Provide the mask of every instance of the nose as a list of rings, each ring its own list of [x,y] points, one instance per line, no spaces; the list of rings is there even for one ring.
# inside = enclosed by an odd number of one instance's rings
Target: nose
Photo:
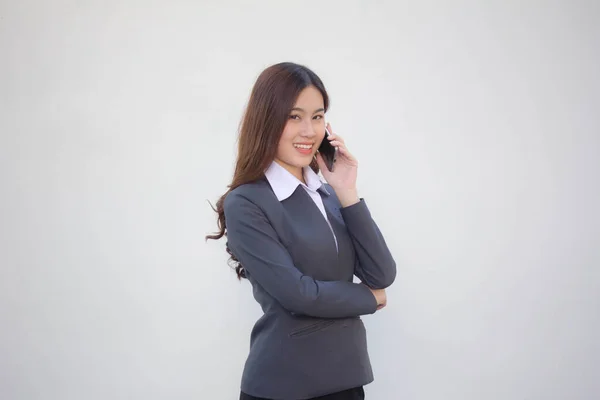
[[[301,135],[305,137],[312,138],[318,133],[315,131],[315,127],[313,123],[312,119],[305,119],[302,126]]]

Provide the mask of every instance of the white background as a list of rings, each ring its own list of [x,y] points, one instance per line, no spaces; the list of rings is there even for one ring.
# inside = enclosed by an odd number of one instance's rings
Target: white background
[[[281,60],[308,65],[322,78],[333,100],[328,119],[360,161],[359,187],[398,261],[398,281],[388,290],[389,304],[384,311],[365,318],[376,381],[366,388],[368,400],[525,399],[596,399],[600,397],[600,120],[600,6],[596,1],[414,1],[255,1],[0,1],[0,398],[9,400],[182,399],[236,399],[251,328],[260,311],[246,282],[239,283],[225,262],[224,241],[204,243],[204,235],[217,229],[208,201],[215,202],[231,179],[237,127],[252,85],[262,69]]]

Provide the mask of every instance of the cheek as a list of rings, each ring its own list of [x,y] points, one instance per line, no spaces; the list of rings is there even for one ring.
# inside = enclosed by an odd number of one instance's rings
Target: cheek
[[[289,131],[285,130],[284,131],[279,141],[277,154],[278,152],[278,158],[285,158],[287,153],[289,155],[290,151],[290,147],[292,144],[292,138]]]
[[[319,143],[322,141],[326,134],[325,135],[325,131],[324,129],[317,134],[316,142]]]
[[[291,129],[286,126],[280,138],[280,143],[291,142],[292,138],[294,137],[293,132]]]
[[[278,158],[282,158],[282,156],[284,156],[286,152],[286,144],[284,140],[280,140],[278,147],[277,154]]]

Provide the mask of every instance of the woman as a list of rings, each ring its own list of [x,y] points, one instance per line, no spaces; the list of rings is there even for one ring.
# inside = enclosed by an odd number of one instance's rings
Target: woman
[[[329,101],[323,83],[309,68],[291,63],[281,63],[267,68],[258,78],[252,91],[240,129],[238,153],[233,180],[228,190],[217,203],[219,233],[206,238],[218,239],[226,235],[228,252],[236,266],[238,278],[247,278],[253,286],[253,294],[264,313],[252,329],[249,354],[243,372],[240,399],[364,399],[363,386],[374,380],[367,349],[365,328],[359,316],[373,313],[386,305],[386,289],[395,279],[396,265],[363,199],[359,198],[356,188],[357,162],[345,145],[344,140],[328,129],[331,135],[325,138],[325,115]],[[329,171],[317,150],[322,140],[328,140],[339,150],[333,173]],[[323,184],[317,174],[320,169],[328,184]],[[353,284],[353,274],[362,282]]]

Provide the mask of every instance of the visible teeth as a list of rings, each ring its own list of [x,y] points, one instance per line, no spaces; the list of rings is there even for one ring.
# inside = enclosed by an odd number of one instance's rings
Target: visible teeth
[[[294,144],[294,148],[295,147],[303,149],[311,149],[312,147],[312,145],[308,145]]]

